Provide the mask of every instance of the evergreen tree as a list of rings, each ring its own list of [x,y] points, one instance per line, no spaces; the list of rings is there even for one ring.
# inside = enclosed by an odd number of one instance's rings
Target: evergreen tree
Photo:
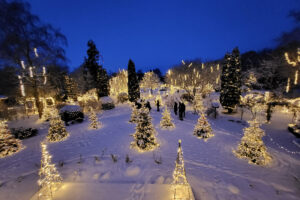
[[[158,146],[159,146],[156,140],[155,136],[156,132],[152,124],[151,120],[152,120],[149,114],[149,110],[143,105],[139,110],[139,115],[138,122],[136,128],[136,130],[133,136],[134,140],[131,144],[132,147],[136,148],[140,151],[150,151],[154,149]]]
[[[128,65],[128,91],[129,99],[132,103],[133,102],[140,98],[140,90],[138,81],[135,69],[135,65],[131,59],[130,58]]]
[[[204,111],[203,102],[202,96],[201,93],[197,93],[195,94],[194,103],[194,109],[195,113],[198,113],[199,114],[203,112]]]
[[[13,154],[16,153],[22,149],[22,145],[20,140],[16,139],[11,133],[9,129],[8,130],[7,122],[3,120],[0,120],[0,158],[2,158]]]
[[[260,165],[264,165],[268,164],[271,160],[271,157],[267,151],[267,149],[263,142],[262,138],[265,134],[263,130],[259,128],[259,123],[255,120],[249,122],[250,126],[251,127],[244,128],[244,135],[241,140],[240,144],[238,145],[237,150],[234,151],[234,154],[239,158],[247,159],[249,163],[254,164]]]
[[[64,123],[61,119],[57,111],[56,110],[55,116],[51,118],[50,122],[50,126],[49,128],[47,137],[49,141],[54,142],[56,142],[64,140],[69,136],[69,134],[66,130]]]
[[[170,128],[171,129],[175,127],[174,122],[173,124],[172,120],[169,110],[166,108],[168,107],[166,107],[162,115],[163,115],[161,119],[160,124],[161,128],[166,128],[166,129]]]
[[[232,52],[232,54],[226,54],[224,60],[222,73],[221,80],[221,85],[220,102],[224,108],[228,110],[229,113],[231,113],[235,107],[239,102],[239,100],[241,93],[241,71],[240,54],[238,48],[235,48]]]
[[[88,57],[86,58],[83,66],[84,70],[83,71],[84,75],[84,79],[86,83],[85,86],[86,84],[85,90],[87,91],[94,88],[97,88],[98,95],[99,97],[108,96],[109,94],[109,78],[106,71],[101,64],[100,66],[99,63],[99,59],[100,55],[99,52],[96,47],[95,43],[91,40],[89,41],[88,42],[88,48],[87,53]]]
[[[74,81],[73,79],[66,75],[65,78],[65,90],[67,98],[69,98],[75,101],[77,101],[78,91],[77,85]]]
[[[202,113],[198,120],[198,121],[194,129],[194,135],[205,140],[205,141],[210,138],[214,136],[213,131],[212,133],[212,129],[204,114],[205,113]]]
[[[136,105],[133,104],[132,108],[131,119],[128,121],[132,123],[137,123],[138,122],[139,112],[136,106]]]
[[[96,129],[100,128],[100,123],[98,122],[98,118],[93,108],[90,108],[90,113],[89,117],[90,123],[90,128],[92,129]]]
[[[38,181],[38,183],[41,189],[40,188],[39,195],[39,199],[52,199],[53,197],[54,192],[57,190],[60,185],[62,181],[62,179],[60,175],[51,160],[51,156],[48,151],[47,148],[46,144],[42,142],[41,144],[42,152],[41,167],[39,171],[39,174],[40,178]]]

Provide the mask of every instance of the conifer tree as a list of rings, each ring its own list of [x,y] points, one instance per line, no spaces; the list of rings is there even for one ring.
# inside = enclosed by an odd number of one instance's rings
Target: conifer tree
[[[64,140],[69,136],[69,134],[66,130],[64,122],[61,119],[57,111],[55,111],[55,113],[53,117],[51,118],[50,122],[50,126],[49,128],[47,137],[49,141],[54,142],[56,142]]]
[[[100,56],[99,52],[96,47],[95,43],[91,40],[89,41],[88,42],[88,47],[87,53],[88,57],[84,59],[86,60],[85,61],[83,65],[84,71],[84,79],[86,83],[85,86],[86,84],[85,90],[87,91],[94,88],[97,88],[98,97],[108,96],[109,94],[109,78],[106,71],[101,64],[100,66],[99,64],[99,60]]]
[[[221,81],[221,85],[220,102],[223,107],[228,110],[230,114],[239,102],[240,97],[241,93],[241,71],[240,54],[238,48],[235,48],[232,52],[232,54],[226,54],[224,60],[222,71]]]
[[[66,75],[65,78],[65,88],[66,96],[74,101],[77,101],[78,91],[77,85],[74,81],[73,79]]]
[[[140,90],[138,81],[135,69],[135,65],[134,63],[130,58],[128,65],[128,91],[129,99],[132,103],[133,102],[140,98]]]
[[[41,166],[39,173],[40,178],[38,181],[38,183],[40,187],[39,195],[39,199],[52,199],[55,191],[58,189],[62,181],[62,179],[60,175],[51,160],[51,156],[48,151],[46,145],[43,141],[41,144],[42,153]]]
[[[131,144],[132,147],[137,149],[140,151],[149,151],[153,150],[157,147],[159,146],[159,145],[156,140],[155,136],[156,132],[152,124],[151,120],[152,120],[149,114],[149,110],[143,105],[139,110],[139,115],[138,122],[137,124],[135,133],[133,134],[134,140]]]
[[[132,123],[137,123],[138,121],[139,114],[139,110],[137,109],[136,105],[133,104],[132,108],[131,119],[128,121]]]
[[[167,108],[166,106],[165,109],[162,115],[163,115],[160,122],[160,127],[162,128],[171,129],[175,127],[174,123],[172,121],[171,115],[168,109]]]
[[[194,196],[192,192],[191,188],[187,180],[186,173],[184,165],[183,150],[182,152],[181,141],[180,139],[178,143],[177,157],[175,163],[175,168],[173,174],[173,179],[174,197],[173,199],[190,200],[194,200]]]
[[[196,93],[194,100],[194,109],[195,113],[201,114],[204,110],[203,101],[201,93]]]
[[[100,128],[100,124],[98,120],[98,118],[93,108],[90,108],[90,113],[89,117],[90,123],[90,128],[92,129],[96,129]]]
[[[205,141],[210,138],[214,136],[212,129],[209,123],[206,118],[204,113],[202,113],[198,120],[198,121],[194,129],[194,135],[198,137],[199,138],[204,139],[204,141]]]
[[[22,145],[20,140],[17,139],[13,136],[8,128],[7,123],[8,122],[4,120],[0,120],[0,158],[2,158],[13,154],[16,153],[22,149]]]
[[[247,159],[249,163],[254,164],[260,165],[264,165],[268,164],[271,160],[271,157],[267,151],[267,149],[263,142],[262,138],[265,134],[263,130],[259,127],[259,123],[255,120],[249,122],[250,126],[246,128],[244,128],[244,135],[241,139],[241,141],[237,148],[234,152],[235,155],[239,158]]]

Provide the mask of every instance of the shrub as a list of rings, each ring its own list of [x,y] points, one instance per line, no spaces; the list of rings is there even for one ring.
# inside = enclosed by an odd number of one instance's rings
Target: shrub
[[[25,128],[21,127],[19,128],[12,128],[11,130],[12,134],[16,137],[14,138],[20,139],[24,139],[32,137],[37,135],[38,134],[38,130],[37,129],[29,128]]]
[[[117,97],[117,99],[119,103],[123,103],[127,101],[128,101],[128,94],[124,92],[122,93],[120,93]]]
[[[113,101],[110,97],[106,96],[107,97],[101,97],[100,99],[102,103],[102,109],[105,110],[109,110],[114,108],[115,106]]]

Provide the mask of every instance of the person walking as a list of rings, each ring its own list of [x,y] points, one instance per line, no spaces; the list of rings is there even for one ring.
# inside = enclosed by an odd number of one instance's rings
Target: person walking
[[[175,115],[177,115],[178,105],[178,103],[176,101],[174,104],[174,111]]]
[[[157,110],[159,113],[160,109],[160,101],[158,100],[156,102]]]
[[[179,104],[179,120],[183,120],[183,105],[180,101]]]

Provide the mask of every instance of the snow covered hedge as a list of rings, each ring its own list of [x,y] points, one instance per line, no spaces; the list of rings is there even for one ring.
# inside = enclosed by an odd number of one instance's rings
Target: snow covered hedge
[[[115,107],[113,99],[111,97],[105,96],[106,97],[101,97],[100,100],[102,104],[102,109],[105,110],[109,110],[114,108]]]

